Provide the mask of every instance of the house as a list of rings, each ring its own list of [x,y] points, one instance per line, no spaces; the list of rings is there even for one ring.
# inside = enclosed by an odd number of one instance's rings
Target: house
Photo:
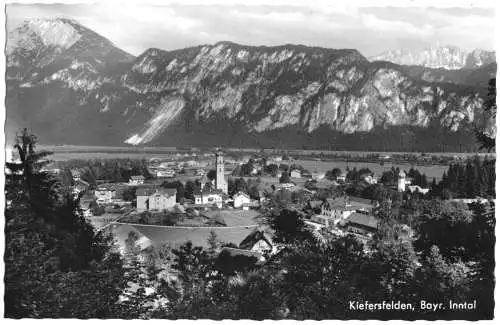
[[[224,261],[222,262],[226,265],[231,265],[234,263],[227,263],[224,259],[228,257],[233,258],[241,258],[241,256],[243,256],[251,259],[255,259],[256,264],[262,263],[266,260],[264,256],[261,253],[254,251],[243,249],[236,248],[232,247],[223,247],[219,255],[219,261]]]
[[[321,212],[319,216],[322,218],[328,218],[332,224],[336,224],[340,221],[345,219],[355,212],[356,208],[351,205],[346,197],[342,197],[338,198],[327,198],[324,203],[321,207]]]
[[[336,177],[336,181],[339,182],[344,182],[346,181],[347,173],[344,171],[342,171],[341,174]]]
[[[409,189],[411,193],[419,193],[425,195],[431,190],[427,188],[421,188],[420,186],[416,185],[411,185],[407,187]]]
[[[309,179],[313,178],[312,177],[312,173],[309,172],[309,171],[305,171],[301,173],[301,177]]]
[[[204,190],[194,195],[195,199],[195,204],[198,205],[215,205],[221,209],[222,205],[224,197],[224,193],[220,190],[210,190],[208,191]]]
[[[277,245],[275,245],[270,234],[266,232],[262,229],[256,229],[252,232],[240,243],[239,248],[251,251],[260,253],[264,255],[269,255],[277,253],[278,249]]]
[[[79,179],[78,180],[74,182],[74,184],[72,188],[72,192],[74,196],[74,197],[78,197],[79,194],[83,192],[87,191],[90,185],[86,181]]]
[[[197,169],[195,173],[196,176],[204,176],[205,174],[205,170],[200,168],[201,169]]]
[[[366,236],[370,237],[376,232],[378,228],[379,220],[375,217],[369,214],[357,213],[357,212],[350,215],[345,221],[345,226],[347,231]]]
[[[300,170],[296,169],[295,169],[291,171],[290,176],[292,178],[301,178],[302,175]]]
[[[136,175],[138,176],[131,176],[128,184],[131,185],[143,185],[145,181],[145,177],[141,175]]]
[[[285,189],[286,190],[291,190],[295,188],[296,187],[295,184],[291,183],[280,183],[282,184],[278,184],[276,187],[277,190]]]
[[[371,175],[365,175],[363,178],[363,179],[366,183],[370,185],[377,184],[378,182],[377,178]]]
[[[111,203],[114,197],[115,199],[116,195],[116,189],[111,186],[100,186],[94,191],[94,195],[98,204],[104,204]]]
[[[350,196],[348,199],[349,204],[354,207],[356,211],[370,213],[373,209],[373,204],[372,200],[358,197]]]
[[[325,178],[326,174],[321,172],[316,172],[312,173],[312,179],[317,181],[322,180]]]
[[[243,204],[247,204],[251,202],[251,200],[250,196],[246,193],[239,191],[233,197],[234,202],[234,206],[235,208],[239,208],[243,207]]]
[[[158,169],[156,173],[157,178],[158,177],[162,177],[173,178],[175,175],[175,171],[173,169],[169,168],[165,169]]]
[[[81,173],[80,171],[76,169],[73,169],[70,171],[74,182],[76,182],[80,180],[81,178]]]
[[[90,195],[91,194],[85,193],[81,198],[79,202],[80,209],[82,210],[84,216],[87,217],[92,217],[92,213],[90,208],[91,204],[94,200],[94,196]]]
[[[136,203],[137,211],[167,210],[173,208],[176,203],[176,198],[177,190],[168,188],[138,188],[136,191],[136,195],[137,199]]]

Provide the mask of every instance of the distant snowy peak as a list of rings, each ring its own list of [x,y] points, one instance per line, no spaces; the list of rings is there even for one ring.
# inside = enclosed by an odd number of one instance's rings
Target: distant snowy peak
[[[74,21],[67,19],[55,18],[57,19],[35,19],[27,21],[10,33],[9,34],[7,40],[7,54],[11,53],[18,47],[33,49],[40,45],[47,47],[59,48],[61,50],[65,50],[69,48],[79,40],[82,36],[75,27],[77,23]]]
[[[395,50],[387,51],[379,55],[369,58],[372,61],[387,61],[402,65],[407,65],[420,66],[437,69],[442,68],[449,70],[455,70],[465,68],[475,68],[487,64],[495,62],[495,57],[494,52],[490,52],[478,49],[470,53],[455,46],[443,46],[445,47],[428,48],[421,50]]]

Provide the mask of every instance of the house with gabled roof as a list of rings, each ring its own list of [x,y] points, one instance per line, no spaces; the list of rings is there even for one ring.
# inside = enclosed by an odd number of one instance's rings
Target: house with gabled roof
[[[239,248],[260,253],[265,255],[274,254],[278,251],[278,247],[273,241],[271,235],[264,230],[257,228],[252,232],[240,243]]]
[[[375,216],[363,213],[354,212],[343,222],[346,227],[347,231],[367,236],[369,237],[373,235],[378,229],[379,220]]]
[[[233,195],[234,206],[235,208],[239,208],[243,207],[244,204],[247,204],[251,202],[251,199],[249,195],[248,194],[241,191],[240,191]]]
[[[136,203],[137,211],[150,211],[155,210],[157,211],[168,210],[172,208],[176,205],[176,198],[177,190],[168,188],[138,188],[136,191]]]

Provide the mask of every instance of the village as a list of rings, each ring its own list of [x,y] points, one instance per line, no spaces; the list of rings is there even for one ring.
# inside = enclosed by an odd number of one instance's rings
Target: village
[[[82,178],[82,172],[77,169],[71,169],[73,194],[80,199],[80,207],[85,217],[99,230],[109,229],[122,248],[130,232],[138,233],[142,249],[167,243],[175,247],[188,241],[203,247],[207,247],[207,239],[213,231],[221,242],[228,243],[227,247],[221,247],[221,251],[257,257],[260,262],[280,249],[273,243],[272,229],[261,220],[262,215],[279,201],[281,208],[295,210],[304,216],[305,224],[316,231],[325,231],[336,236],[354,235],[363,242],[369,240],[377,230],[379,221],[374,212],[380,203],[376,200],[347,194],[345,190],[348,186],[363,184],[369,187],[378,186],[401,198],[404,193],[426,195],[430,189],[413,184],[414,180],[401,169],[397,175],[397,181],[388,186],[378,184],[382,177],[362,170],[357,173],[350,170],[335,169],[331,172],[310,171],[294,163],[293,158],[278,155],[261,157],[254,155],[240,159],[226,158],[223,151],[217,150],[199,158],[189,154],[183,155],[178,154],[166,159],[152,158],[148,164],[149,180],[144,174],[130,175],[127,183],[100,182],[93,187]],[[190,195],[186,194],[189,187]]]

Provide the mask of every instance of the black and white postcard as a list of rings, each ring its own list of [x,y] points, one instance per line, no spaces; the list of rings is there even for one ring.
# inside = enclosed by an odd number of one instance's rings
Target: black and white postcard
[[[4,222],[4,318],[13,319],[327,320],[493,320],[495,305],[496,63],[495,42],[499,21],[494,1],[360,1],[356,0],[224,1],[31,1],[8,1],[5,7],[4,80],[5,125]]]

